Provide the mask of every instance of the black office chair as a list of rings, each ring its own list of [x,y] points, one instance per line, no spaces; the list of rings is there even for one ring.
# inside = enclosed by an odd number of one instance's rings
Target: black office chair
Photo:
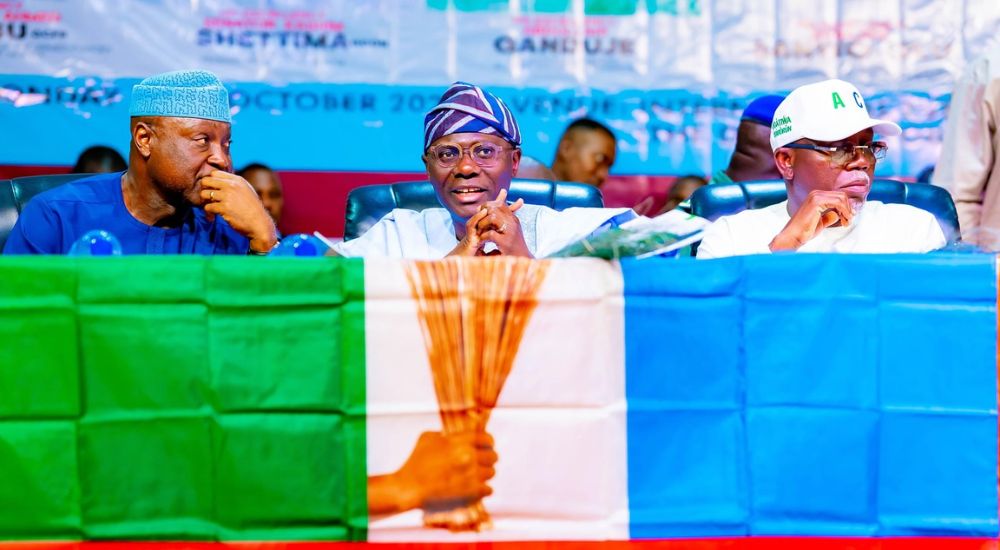
[[[362,234],[396,207],[420,211],[428,208],[441,207],[430,181],[419,181],[358,187],[350,191],[347,201],[344,240],[351,240]],[[511,182],[508,199],[514,201],[520,198],[530,204],[546,206],[559,210],[574,207],[603,207],[603,199],[599,189],[586,184],[566,182],[555,182],[544,180],[515,179]]]
[[[691,210],[693,214],[713,221],[721,216],[734,214],[747,209],[763,208],[783,201],[787,199],[785,183],[780,180],[768,180],[703,186],[694,192],[690,198]],[[885,203],[907,204],[927,211],[935,215],[949,243],[958,241],[960,234],[957,211],[949,193],[941,187],[924,184],[909,184],[889,179],[876,179],[873,183],[868,199]]]
[[[36,195],[47,190],[72,181],[93,175],[94,174],[62,174],[58,175],[46,175],[21,177],[8,180],[0,180],[0,250],[2,250],[8,236],[24,206]]]

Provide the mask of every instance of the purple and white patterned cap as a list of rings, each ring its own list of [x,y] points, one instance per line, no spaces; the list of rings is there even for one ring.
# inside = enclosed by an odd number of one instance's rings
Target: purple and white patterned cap
[[[511,112],[501,99],[477,86],[462,82],[456,82],[443,94],[437,105],[425,115],[425,150],[439,138],[456,133],[473,133],[494,134],[517,146],[522,142],[518,125]]]

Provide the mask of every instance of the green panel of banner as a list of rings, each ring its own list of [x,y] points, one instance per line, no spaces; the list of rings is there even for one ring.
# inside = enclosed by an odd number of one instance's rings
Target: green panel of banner
[[[360,260],[138,257],[105,259],[41,258],[0,258],[0,397],[0,539],[364,540],[367,526],[363,265]]]

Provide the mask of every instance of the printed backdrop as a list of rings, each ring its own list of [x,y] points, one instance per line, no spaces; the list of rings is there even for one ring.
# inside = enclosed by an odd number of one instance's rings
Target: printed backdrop
[[[261,160],[283,170],[418,173],[422,115],[451,81],[461,79],[491,87],[508,101],[523,127],[526,152],[547,162],[566,123],[584,114],[607,122],[619,136],[620,157],[613,172],[620,175],[674,175],[711,172],[726,165],[738,115],[750,97],[829,77],[847,78],[864,90],[876,115],[900,121],[905,130],[879,168],[882,175],[913,176],[935,160],[952,82],[966,61],[991,46],[1000,26],[1000,4],[992,0],[813,0],[808,2],[725,0],[363,0],[335,2],[303,0],[0,0],[0,165],[68,165],[86,146],[103,142],[124,150],[128,140],[125,120],[130,87],[137,79],[162,71],[196,67],[215,71],[231,86],[235,125],[235,164]]]

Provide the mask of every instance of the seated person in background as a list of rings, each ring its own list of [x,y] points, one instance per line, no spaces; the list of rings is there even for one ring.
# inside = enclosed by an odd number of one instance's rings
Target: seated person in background
[[[930,184],[933,178],[935,170],[935,165],[929,165],[920,171],[916,177],[916,183],[925,184]]]
[[[559,181],[569,181],[585,183],[599,187],[604,183],[616,158],[616,139],[614,134],[607,126],[588,118],[581,118],[572,122],[567,128],[560,139],[552,169]]]
[[[215,75],[202,71],[177,71],[147,78],[133,88],[130,109],[131,142],[128,171],[81,179],[39,194],[26,205],[5,245],[4,254],[65,254],[82,235],[97,228],[108,231],[119,239],[124,254],[226,254],[267,253],[277,242],[274,224],[247,181],[231,173],[230,138],[231,118],[227,91]]]
[[[252,163],[238,171],[237,175],[243,178],[252,186],[275,225],[279,224],[282,216],[284,200],[282,183],[276,173],[264,164]]]
[[[933,214],[908,205],[867,202],[877,158],[883,158],[887,147],[884,142],[874,141],[875,133],[892,136],[901,134],[901,128],[892,122],[870,118],[861,94],[852,84],[839,80],[828,80],[796,88],[781,104],[775,113],[771,136],[774,161],[786,184],[788,200],[762,209],[744,211],[734,215],[722,217],[706,230],[697,255],[700,259],[777,251],[881,253],[904,252],[926,252],[943,246],[947,240]]]
[[[782,178],[774,163],[770,140],[770,132],[775,110],[785,97],[781,95],[766,95],[754,99],[744,110],[738,126],[735,147],[728,166],[725,170],[721,170],[712,175],[711,184],[763,180],[774,180]]]
[[[122,172],[127,169],[126,162],[118,152],[111,148],[106,146],[92,146],[83,151],[78,158],[70,173],[77,174],[104,173]]]
[[[668,198],[661,211],[663,213],[672,210],[684,202],[699,188],[707,184],[707,182],[704,177],[693,175],[678,177],[671,187],[668,196]]]
[[[517,176],[524,179],[534,179],[552,181],[557,181],[558,179],[552,170],[536,158],[522,154]]]
[[[558,211],[542,206],[524,204],[521,200],[509,205],[506,199],[511,180],[518,172],[521,156],[519,127],[512,114],[498,97],[474,85],[456,82],[444,94],[438,104],[426,115],[423,159],[429,179],[443,208],[430,208],[420,212],[396,208],[357,239],[337,244],[333,250],[336,254],[347,256],[435,259],[453,255],[471,256],[497,254],[530,257],[546,256],[602,228],[615,226],[636,217],[630,209],[574,208]]]

